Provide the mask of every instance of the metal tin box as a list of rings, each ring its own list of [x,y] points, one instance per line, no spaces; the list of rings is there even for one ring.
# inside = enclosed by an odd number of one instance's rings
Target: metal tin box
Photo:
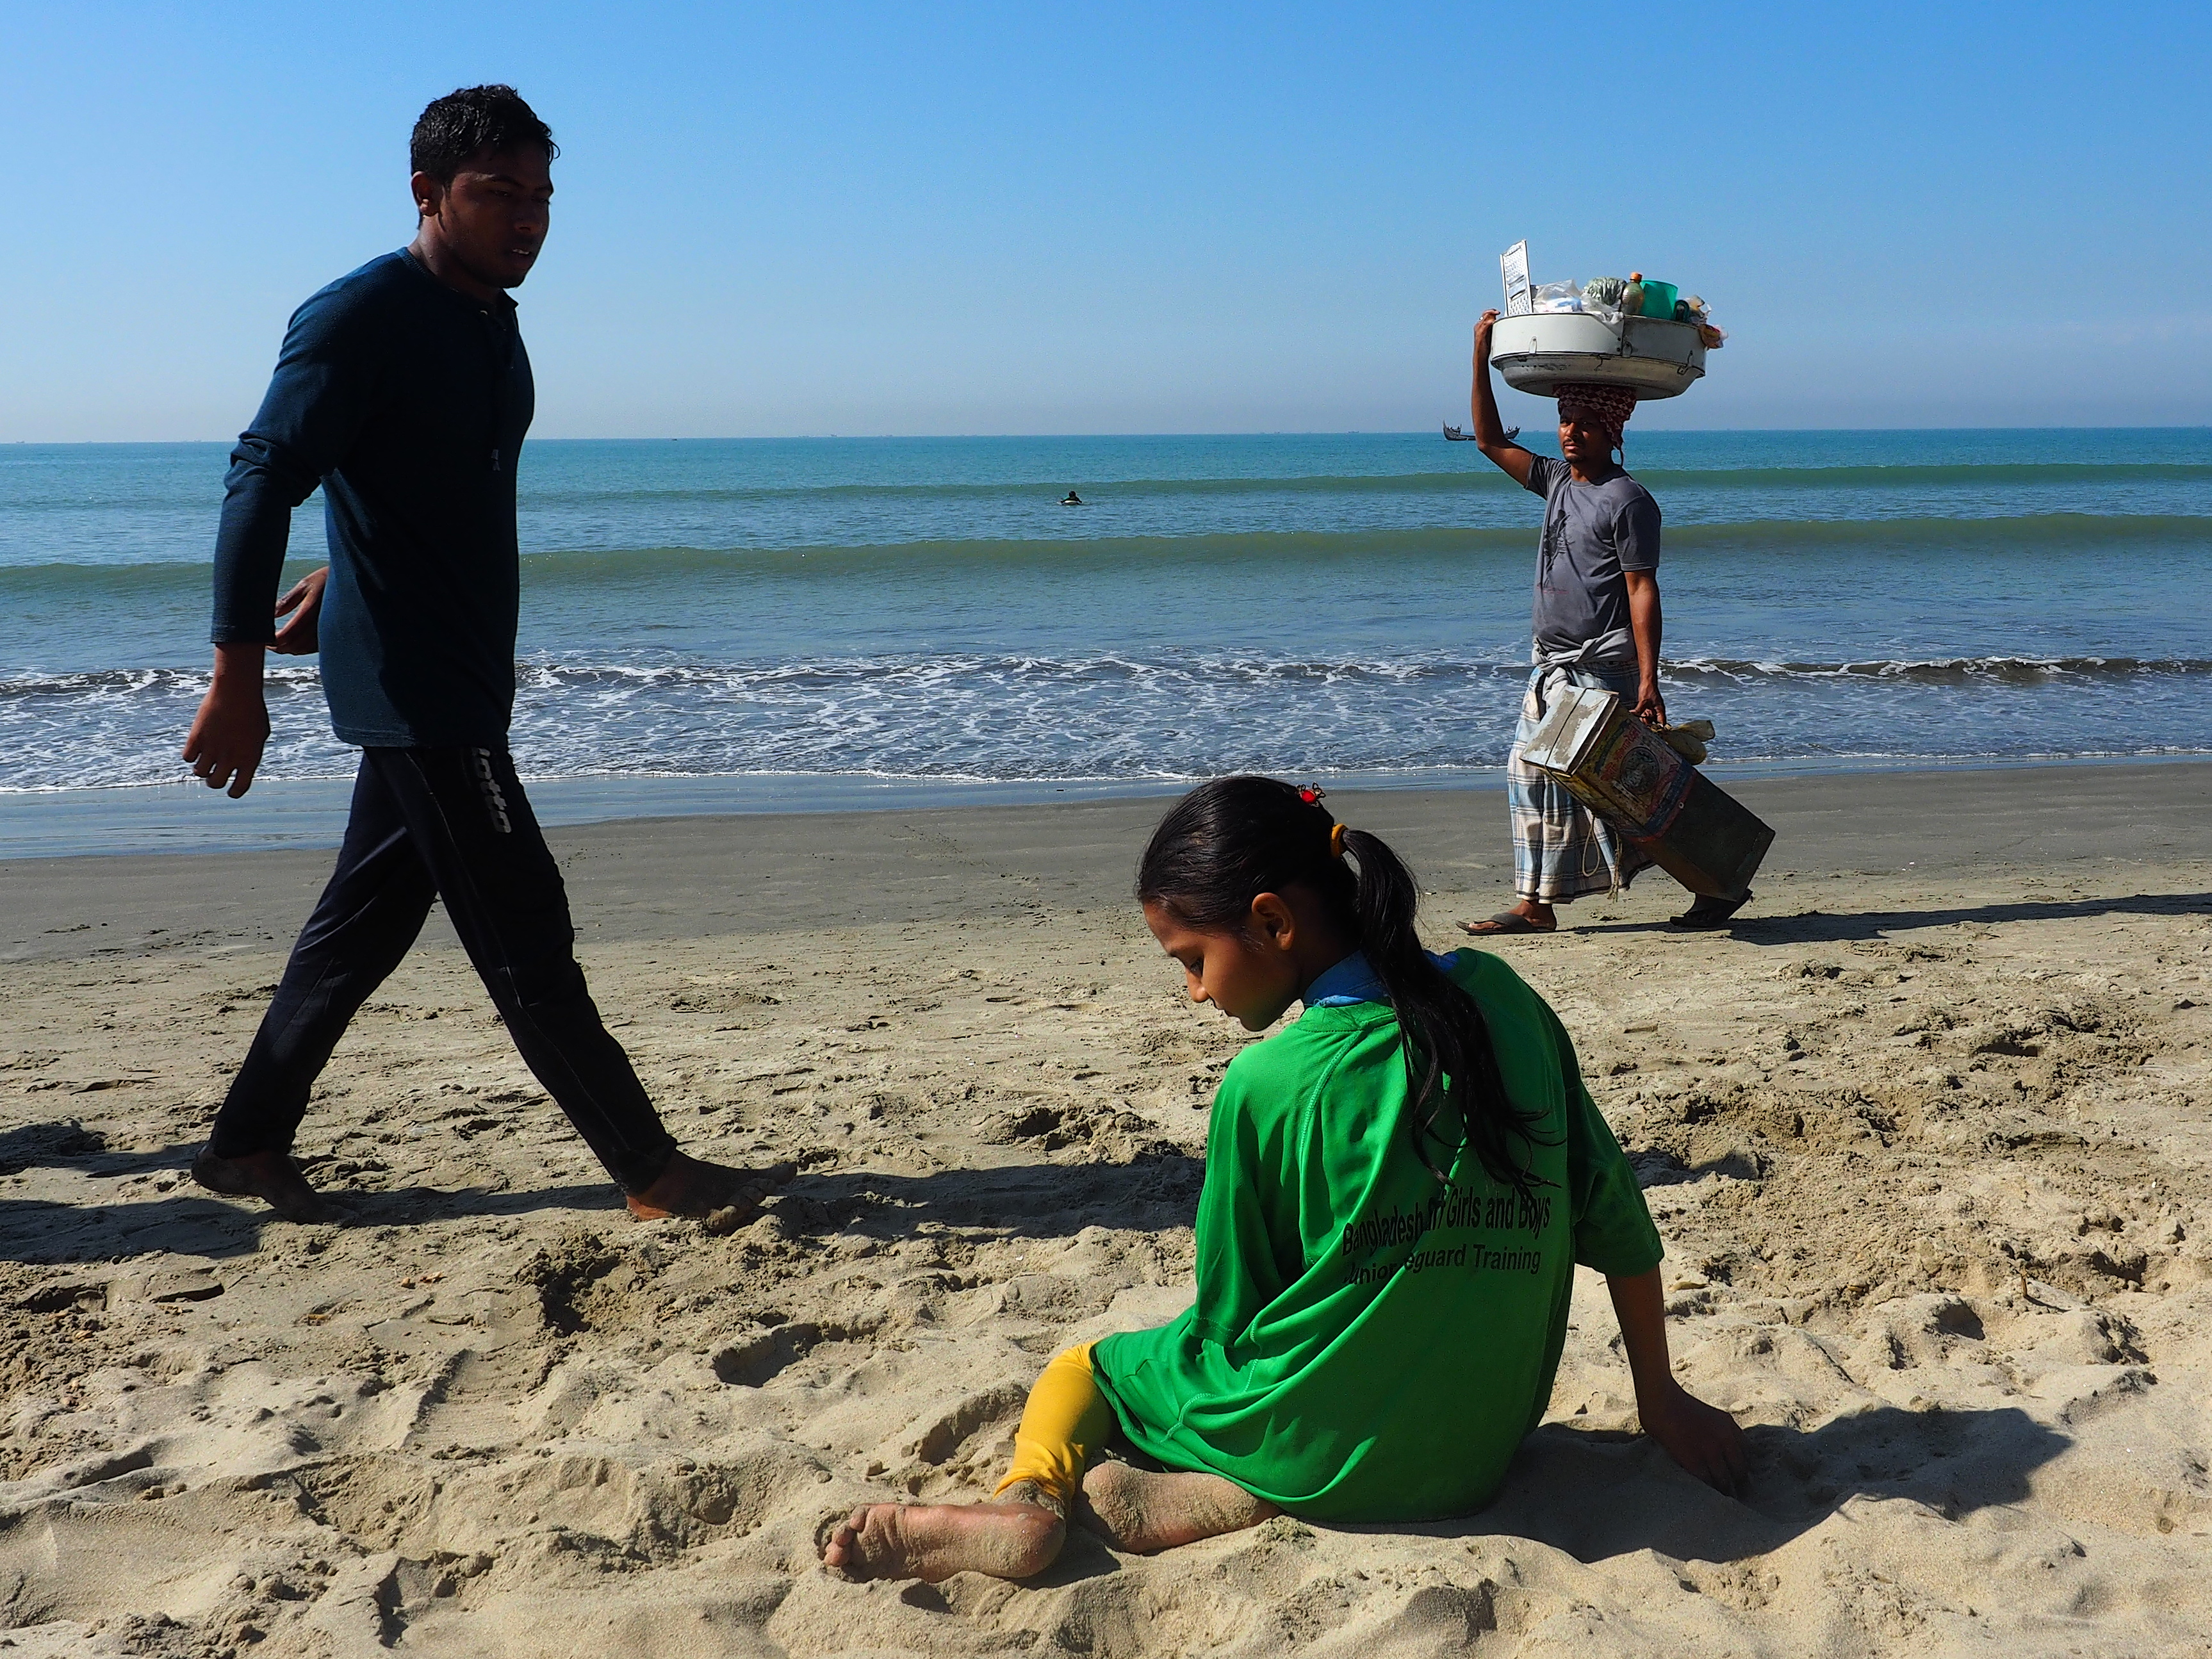
[[[1556,776],[1573,796],[1692,893],[1733,900],[1744,893],[1774,837],[1772,830],[1651,732],[1619,695],[1601,690],[1562,686],[1522,753],[1527,763]]]

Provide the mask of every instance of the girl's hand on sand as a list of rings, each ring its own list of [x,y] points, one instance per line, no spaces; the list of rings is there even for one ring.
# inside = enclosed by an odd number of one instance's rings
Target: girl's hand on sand
[[[1700,1401],[1671,1380],[1656,1400],[1647,1402],[1639,1399],[1638,1408],[1644,1427],[1687,1473],[1731,1496],[1741,1489],[1748,1473],[1743,1432],[1730,1414]]]
[[[319,615],[330,571],[326,565],[309,573],[277,600],[274,614],[280,618],[290,613],[290,617],[276,632],[270,649],[280,654],[314,654],[319,649]]]

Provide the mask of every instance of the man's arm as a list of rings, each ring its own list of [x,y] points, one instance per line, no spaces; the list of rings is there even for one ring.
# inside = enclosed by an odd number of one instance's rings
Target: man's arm
[[[1632,1278],[1608,1278],[1607,1284],[1630,1367],[1642,1425],[1686,1472],[1727,1493],[1739,1490],[1747,1476],[1747,1466],[1742,1431],[1730,1414],[1695,1399],[1674,1378],[1668,1348],[1659,1268]]]
[[[1506,437],[1491,382],[1490,362],[1492,331],[1499,313],[1494,309],[1485,312],[1476,325],[1470,408],[1474,439],[1484,455],[1525,488],[1528,483],[1534,455]]]
[[[1638,685],[1635,713],[1650,724],[1664,725],[1667,713],[1658,684],[1662,627],[1661,596],[1655,570],[1625,570],[1630,611],[1630,625],[1638,659]]]
[[[339,300],[326,293],[307,303],[293,318],[264,404],[234,451],[215,554],[213,641],[216,648],[214,676],[189,732],[182,757],[210,787],[227,787],[234,799],[247,792],[270,730],[261,680],[266,649],[294,653],[314,649],[325,573],[313,573],[272,606],[271,600],[284,559],[292,510],[307,497],[349,447],[367,410],[374,374],[365,343]],[[274,618],[288,611],[295,613],[280,634]]]

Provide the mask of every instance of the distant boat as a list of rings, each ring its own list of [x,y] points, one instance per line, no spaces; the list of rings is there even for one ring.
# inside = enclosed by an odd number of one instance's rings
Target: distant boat
[[[1473,436],[1448,423],[1443,423],[1443,434],[1448,441],[1475,441]],[[1517,437],[1520,428],[1516,427],[1505,431],[1504,437],[1510,441]]]

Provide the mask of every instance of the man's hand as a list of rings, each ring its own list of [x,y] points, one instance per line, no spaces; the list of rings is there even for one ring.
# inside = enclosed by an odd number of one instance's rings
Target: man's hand
[[[209,788],[226,788],[234,799],[248,791],[263,756],[270,727],[262,687],[264,645],[232,643],[217,645],[213,682],[199,707],[181,756]]]
[[[1474,437],[1483,454],[1520,484],[1527,486],[1534,459],[1531,453],[1511,441],[1505,433],[1491,384],[1490,356],[1492,332],[1500,313],[1492,308],[1484,313],[1476,325],[1470,408]]]
[[[1638,660],[1638,681],[1635,713],[1650,725],[1664,725],[1667,713],[1658,684],[1663,629],[1660,593],[1656,572],[1647,569],[1623,571],[1629,601],[1630,627]]]
[[[310,655],[319,651],[319,617],[324,593],[329,578],[329,568],[325,565],[310,572],[276,601],[274,614],[278,617],[291,617],[277,630],[270,648],[280,654]]]
[[[1650,1391],[1655,1397],[1646,1400],[1644,1389],[1638,1389],[1638,1413],[1644,1428],[1686,1472],[1723,1492],[1734,1495],[1741,1490],[1747,1476],[1747,1461],[1742,1430],[1729,1413],[1703,1402],[1670,1378]]]

